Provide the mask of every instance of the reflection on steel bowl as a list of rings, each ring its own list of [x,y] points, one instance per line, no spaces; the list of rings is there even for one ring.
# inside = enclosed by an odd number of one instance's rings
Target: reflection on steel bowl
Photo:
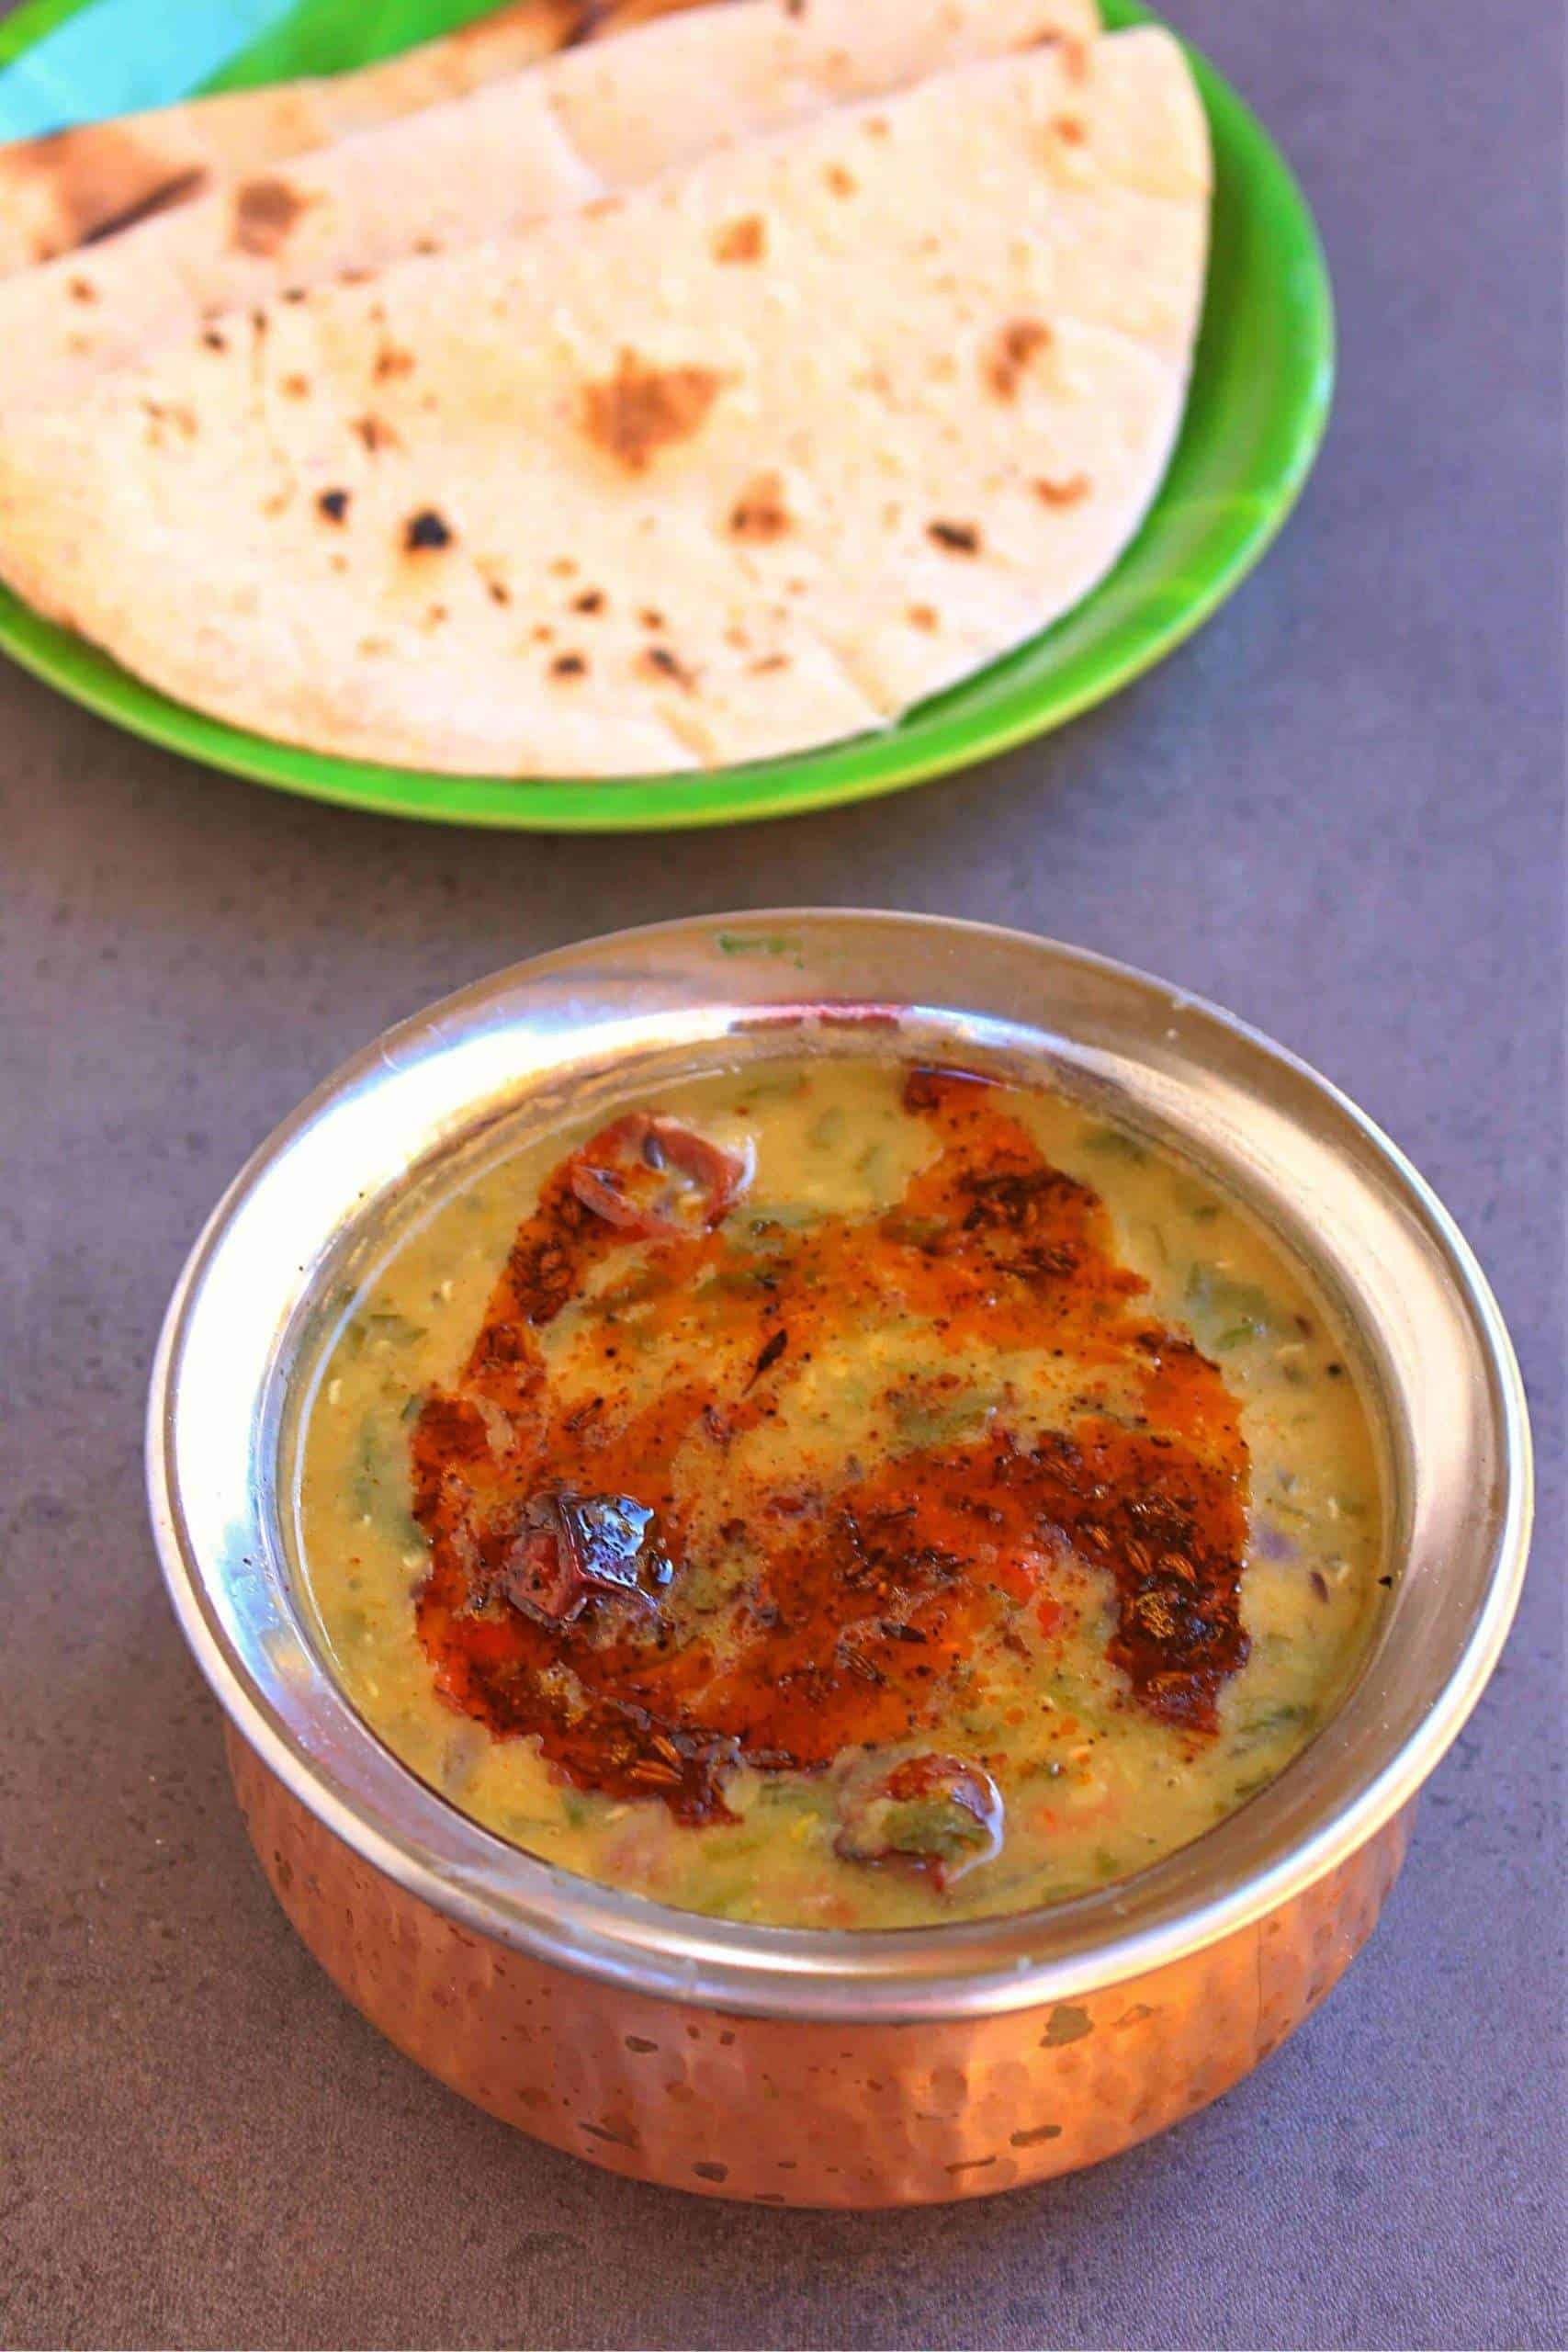
[[[1037,939],[920,918],[798,910],[624,933],[500,975],[394,1031],[329,1082],[260,1152],[214,1214],[172,1303],[153,1381],[148,1460],[154,1526],[180,1621],[229,1715],[232,1775],[258,1855],[288,1915],[349,1997],[420,2064],[521,2128],[626,2175],[761,2202],[875,2205],[986,2194],[1098,2160],[1218,2096],[1295,2029],[1369,1935],[1402,1858],[1415,1796],[1483,1688],[1516,1606],[1530,1515],[1528,1425],[1507,1338],[1474,1261],[1419,1178],[1323,1080],[1220,1013],[1127,970]],[[768,1674],[811,1703],[754,1701]]]

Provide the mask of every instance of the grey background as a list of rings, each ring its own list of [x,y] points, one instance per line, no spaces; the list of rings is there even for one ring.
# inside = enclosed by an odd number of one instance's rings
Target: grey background
[[[1562,721],[1559,581],[1559,16],[1540,0],[1382,0],[1375,8],[1171,0],[1171,11],[1256,101],[1301,166],[1324,226],[1343,306],[1343,383],[1329,447],[1300,514],[1261,572],[1192,645],[1106,710],[980,773],[858,811],[686,838],[578,842],[440,833],[288,802],[125,741],[8,669],[0,673],[0,787],[5,791],[0,1114],[6,1138],[0,1667],[0,2336],[9,2343],[643,2346],[1537,2346],[1562,2341],[1560,1743]],[[1393,1133],[1458,1213],[1502,1294],[1535,1401],[1543,1504],[1531,1589],[1497,1681],[1432,1787],[1386,1924],[1320,2018],[1217,2109],[1099,2171],[998,2202],[897,2217],[789,2217],[632,2188],[513,2135],[414,2072],[351,2012],[290,1936],[251,1861],[222,1781],[218,1720],[164,1605],[142,1513],[138,1429],[149,1353],[165,1295],[199,1220],[243,1157],[308,1087],[381,1025],[483,970],[597,929],[657,916],[783,901],[878,903],[1011,922],[1125,956],[1224,1001],[1325,1069]]]

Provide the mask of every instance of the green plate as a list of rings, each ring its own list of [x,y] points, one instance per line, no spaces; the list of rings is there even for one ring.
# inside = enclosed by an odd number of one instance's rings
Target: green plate
[[[301,752],[203,717],[135,680],[103,654],[0,591],[0,647],[44,681],[125,729],[203,763],[298,794],[425,820],[549,831],[673,828],[804,811],[896,790],[1001,752],[1081,713],[1145,670],[1193,631],[1258,561],[1300,492],[1325,429],[1335,366],[1332,295],[1314,223],[1291,171],[1255,118],[1205,60],[1192,54],[1215,150],[1217,183],[1208,294],[1184,427],[1168,475],[1141,532],[1109,578],[1070,614],[1015,652],[911,713],[890,731],[809,753],[692,776],[584,781],[452,776],[363,763]],[[339,70],[473,17],[484,0],[33,0],[0,28],[0,138],[175,98],[197,87],[233,86],[303,72]],[[1137,0],[1103,0],[1111,27],[1151,20]]]

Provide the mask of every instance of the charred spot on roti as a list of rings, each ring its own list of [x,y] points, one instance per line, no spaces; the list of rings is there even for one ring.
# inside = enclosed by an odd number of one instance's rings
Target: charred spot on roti
[[[483,574],[485,588],[491,601],[499,606],[509,606],[512,601],[510,590],[503,579],[492,574]]]
[[[405,377],[412,372],[415,363],[412,354],[389,341],[383,344],[378,354],[374,366],[374,376],[378,382]]]
[[[1080,503],[1090,492],[1091,484],[1088,476],[1082,471],[1058,481],[1043,477],[1034,480],[1033,488],[1042,502],[1055,508],[1066,508]]]
[[[553,658],[549,664],[550,675],[564,679],[581,678],[586,674],[588,666],[585,657],[579,651],[562,651]]]
[[[1061,40],[1064,66],[1069,79],[1081,85],[1089,78],[1090,61],[1088,45],[1079,38],[1069,36]]]
[[[716,233],[713,245],[714,259],[720,264],[752,264],[761,259],[765,249],[765,228],[761,215],[750,214],[729,222]]]
[[[907,617],[910,626],[926,633],[934,633],[939,627],[939,618],[935,608],[929,604],[915,604],[908,608]]]
[[[413,250],[417,254],[426,256],[434,255],[442,250],[441,242],[433,236],[425,235],[415,239]]]
[[[308,300],[308,289],[299,285],[283,288],[278,299],[284,303],[296,306]]]
[[[228,345],[226,337],[215,328],[207,328],[200,338],[205,348],[220,353],[227,351]]]
[[[651,607],[645,607],[639,611],[637,618],[643,627],[651,630],[662,630],[666,625],[666,618],[659,609]]]
[[[646,648],[639,659],[639,664],[647,673],[654,677],[671,681],[689,692],[694,691],[695,678],[670,648],[660,645]]]
[[[350,503],[350,492],[344,488],[330,488],[319,492],[316,501],[317,510],[324,519],[340,526],[345,521]]]
[[[187,443],[198,437],[198,425],[195,412],[183,402],[161,402],[148,398],[141,401],[141,405],[148,420],[145,437],[154,447],[164,447],[165,427],[170,428]]]
[[[927,524],[927,535],[933,543],[946,552],[969,556],[978,554],[981,547],[981,536],[977,527],[972,524],[938,519]]]
[[[352,422],[351,429],[368,454],[375,455],[384,449],[400,446],[399,437],[391,427],[374,414],[368,413]]]
[[[783,480],[775,471],[757,475],[740,494],[730,512],[728,526],[730,536],[753,543],[769,544],[786,535],[794,528],[793,519],[784,503]]]
[[[302,374],[295,371],[281,379],[280,389],[284,396],[293,400],[299,400],[308,396],[310,390],[309,379]]]
[[[98,297],[96,289],[89,279],[81,276],[74,276],[69,280],[67,290],[71,300],[79,304],[88,304],[96,303]]]
[[[749,665],[751,674],[769,674],[786,669],[790,666],[789,657],[781,651],[757,659]]]
[[[985,357],[983,374],[987,388],[998,401],[1010,401],[1015,400],[1021,379],[1037,354],[1048,346],[1051,333],[1042,321],[1019,317],[1005,323],[997,334]]]
[[[208,173],[197,167],[167,176],[119,209],[98,220],[80,232],[76,242],[85,246],[97,243],[199,195],[208,185]]]
[[[406,552],[416,553],[444,550],[452,545],[455,535],[449,525],[437,510],[427,507],[419,510],[410,516],[404,527],[403,545]]]
[[[833,164],[826,167],[823,176],[825,183],[831,193],[841,198],[846,198],[857,192],[859,184],[852,173],[840,164]]]
[[[552,575],[562,578],[573,577],[580,568],[573,559],[563,556],[551,560],[549,570]]]
[[[280,250],[300,216],[314,199],[302,195],[287,181],[277,176],[265,176],[241,183],[233,194],[231,238],[235,250],[261,257],[271,257]]]
[[[596,589],[589,589],[573,598],[571,607],[577,614],[596,615],[604,611],[606,601],[604,592]]]
[[[1058,140],[1064,144],[1071,146],[1083,145],[1088,136],[1086,126],[1080,118],[1068,115],[1055,117],[1052,127]]]
[[[692,366],[660,368],[642,360],[629,348],[623,348],[615,376],[585,386],[582,396],[582,426],[589,438],[629,472],[644,471],[657,452],[696,435],[717,397],[722,381],[716,370]]]

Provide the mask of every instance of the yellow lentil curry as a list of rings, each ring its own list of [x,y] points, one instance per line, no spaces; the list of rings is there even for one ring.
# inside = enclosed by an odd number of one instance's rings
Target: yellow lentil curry
[[[679,1906],[744,1920],[858,1928],[974,1917],[1057,1901],[1134,1871],[1190,1840],[1277,1775],[1333,1710],[1361,1657],[1379,1595],[1381,1504],[1372,1434],[1340,1340],[1322,1303],[1251,1216],[1181,1163],[1058,1094],[869,1056],[774,1062],[674,1084],[598,1129],[515,1153],[436,1200],[340,1307],[302,1417],[296,1497],[303,1574],[335,1669],[355,1707],[400,1758],[474,1818],[550,1861]]]

